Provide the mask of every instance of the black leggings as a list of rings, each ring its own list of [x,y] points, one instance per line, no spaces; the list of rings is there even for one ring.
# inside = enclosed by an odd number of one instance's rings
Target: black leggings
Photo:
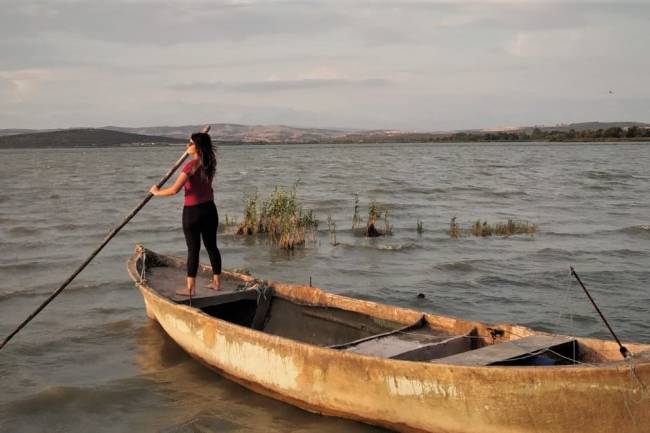
[[[188,249],[187,260],[187,277],[196,277],[198,269],[201,238],[208,253],[213,271],[213,273],[219,275],[221,272],[221,256],[217,244],[218,213],[214,202],[211,201],[192,206],[187,206],[183,207],[182,225]]]

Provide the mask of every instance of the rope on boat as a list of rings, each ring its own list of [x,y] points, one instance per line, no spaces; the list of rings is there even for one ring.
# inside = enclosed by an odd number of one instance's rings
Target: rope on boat
[[[633,386],[630,393],[624,397],[624,404],[629,417],[636,426],[638,426],[638,419],[634,415],[631,409],[631,404],[639,404],[645,400],[649,400],[650,396],[648,393],[647,387],[640,379],[636,371],[635,361],[632,355],[626,358],[629,364],[630,375],[633,381],[636,382],[636,386]],[[638,392],[640,397],[636,398],[634,396]]]
[[[650,396],[648,393],[648,387],[641,380],[636,370],[636,361],[633,357],[629,357],[628,359],[630,375],[633,380],[637,385],[635,389],[640,391],[640,396],[638,400],[634,401],[634,403],[638,403],[642,401],[650,398]]]
[[[138,252],[138,256],[136,259],[136,264],[139,259],[141,266],[139,277],[139,283],[143,283],[146,282],[146,250],[142,245],[138,245],[137,248]]]
[[[571,299],[572,287],[572,276],[570,272],[567,275],[567,282],[565,290],[565,294],[564,299],[560,304],[567,307],[567,314],[569,335],[576,335],[575,329],[574,316],[574,312],[572,308],[571,308],[574,304],[572,297]],[[558,317],[557,321],[555,325],[555,333],[559,333],[561,320],[562,320],[562,310],[558,307]],[[574,365],[576,362],[576,347],[574,344],[572,347],[572,354],[574,361]]]
[[[270,290],[270,286],[263,281],[254,279],[243,286],[237,287],[234,291],[257,290],[257,304],[259,305],[262,298],[266,301]]]
[[[259,306],[260,302],[260,299],[263,297],[265,301],[267,300],[266,295],[266,288],[262,289],[258,286],[256,289],[257,293],[257,299],[256,301]]]

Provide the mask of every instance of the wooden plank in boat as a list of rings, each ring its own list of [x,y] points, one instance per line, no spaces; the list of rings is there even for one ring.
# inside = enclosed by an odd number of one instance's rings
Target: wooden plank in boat
[[[400,332],[381,335],[373,339],[367,339],[351,346],[346,346],[344,350],[355,353],[394,359],[414,361],[425,361],[446,356],[451,354],[470,350],[472,342],[470,335],[474,333],[474,329],[467,335],[437,335],[430,332],[427,328],[414,332],[404,333]]]
[[[349,347],[354,346],[367,341],[382,338],[387,336],[418,329],[422,328],[427,323],[423,315],[419,320],[412,324],[396,329],[382,333],[377,334],[341,344],[329,346],[330,348],[337,349],[345,349]],[[348,326],[352,326],[349,323],[344,323]]]
[[[406,338],[402,335],[391,334],[383,337],[362,342],[356,345],[346,348],[345,351],[361,354],[387,358],[391,358],[406,352],[410,352],[421,348],[426,345],[423,342]]]
[[[542,351],[550,349],[556,351],[561,346],[574,344],[576,340],[571,337],[561,336],[537,335],[534,335],[515,340],[487,346],[478,349],[465,352],[446,357],[433,360],[432,363],[460,365],[485,366],[501,362],[505,362],[514,358],[523,357]]]
[[[184,304],[189,304],[189,297],[175,294],[176,290],[181,289],[185,284],[185,273],[174,267],[154,267],[147,270],[146,276],[149,286],[154,287],[157,292],[166,297],[174,301]],[[212,273],[198,272],[196,280],[196,295],[192,297],[192,305],[198,305],[196,301],[203,298],[207,298],[211,299],[229,293],[236,292],[240,288],[241,282],[233,281],[226,278],[222,278],[222,287],[220,291],[216,292],[205,287],[211,281]]]
[[[452,336],[429,328],[424,316],[413,324],[394,330],[342,344],[330,346],[330,348],[368,355],[402,360],[419,361],[426,361],[471,349],[472,341],[471,336],[476,334],[476,329],[471,329],[467,335]]]
[[[453,336],[442,340],[443,341],[436,342],[393,356],[392,359],[415,361],[427,361],[438,358],[449,356],[453,354],[470,350],[473,343],[472,336],[475,335],[475,329],[466,335]]]
[[[219,293],[212,296],[193,297],[191,300],[187,297],[182,297],[184,298],[176,301],[180,304],[191,305],[194,307],[200,308],[219,305],[244,300],[257,300],[259,295],[256,289],[249,289],[235,292],[212,292],[214,293]]]

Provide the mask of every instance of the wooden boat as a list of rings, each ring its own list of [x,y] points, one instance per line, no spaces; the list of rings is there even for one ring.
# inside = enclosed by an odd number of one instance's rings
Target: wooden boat
[[[616,343],[603,340],[552,335],[509,324],[488,324],[429,314],[326,293],[318,288],[259,280],[234,272],[223,272],[223,290],[217,293],[201,288],[193,299],[175,297],[173,290],[184,282],[185,262],[181,258],[159,255],[139,245],[126,266],[144,298],[147,313],[189,354],[218,372],[252,390],[314,412],[358,420],[403,432],[468,433],[551,433],[587,432],[650,433],[650,345],[626,344],[633,356],[623,360]],[[207,283],[212,270],[201,264],[197,287]]]

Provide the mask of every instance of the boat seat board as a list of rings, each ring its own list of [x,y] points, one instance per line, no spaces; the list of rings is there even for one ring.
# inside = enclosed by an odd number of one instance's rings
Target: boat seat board
[[[570,337],[546,335],[534,335],[515,340],[486,346],[473,350],[433,360],[432,363],[460,365],[484,366],[507,362],[516,358],[531,356],[531,357],[549,350],[557,351],[560,350],[565,350],[567,346],[571,348],[577,341]]]
[[[202,308],[214,306],[246,300],[258,300],[258,292],[254,289],[249,289],[240,291],[219,293],[212,296],[194,297],[191,300],[186,297],[176,303],[190,305],[197,308]]]
[[[365,355],[404,360],[419,361],[425,361],[435,358],[445,356],[462,351],[470,350],[472,342],[468,336],[476,334],[473,328],[467,335],[453,336],[436,330],[430,327],[423,316],[414,323],[395,330],[371,336],[343,344],[329,347],[332,348]]]
[[[381,338],[400,333],[410,331],[414,331],[423,328],[427,323],[423,315],[422,317],[412,324],[408,325],[395,329],[385,332],[372,335],[359,339],[341,344],[333,345],[329,348],[336,349],[346,349],[352,346],[358,345],[364,342]]]
[[[187,296],[177,295],[175,292],[185,286],[186,282],[186,273],[185,269],[171,266],[149,267],[146,273],[146,278],[149,286],[154,287],[157,292],[173,301],[185,304],[189,303],[189,299]],[[211,273],[199,272],[196,278],[196,295],[192,297],[192,304],[203,298],[213,298],[226,293],[235,292],[241,289],[243,284],[241,282],[222,277],[221,288],[219,292],[204,287],[209,284],[211,279]]]
[[[474,343],[474,337],[477,331],[474,329],[466,335],[462,335],[454,336],[435,342],[392,356],[393,359],[407,360],[412,361],[427,361],[438,358],[449,356],[456,353],[465,352],[471,350]]]
[[[349,352],[386,358],[415,361],[425,361],[463,351],[471,350],[472,339],[465,335],[442,335],[433,332],[427,327],[408,331],[393,333],[364,341],[344,349]]]

